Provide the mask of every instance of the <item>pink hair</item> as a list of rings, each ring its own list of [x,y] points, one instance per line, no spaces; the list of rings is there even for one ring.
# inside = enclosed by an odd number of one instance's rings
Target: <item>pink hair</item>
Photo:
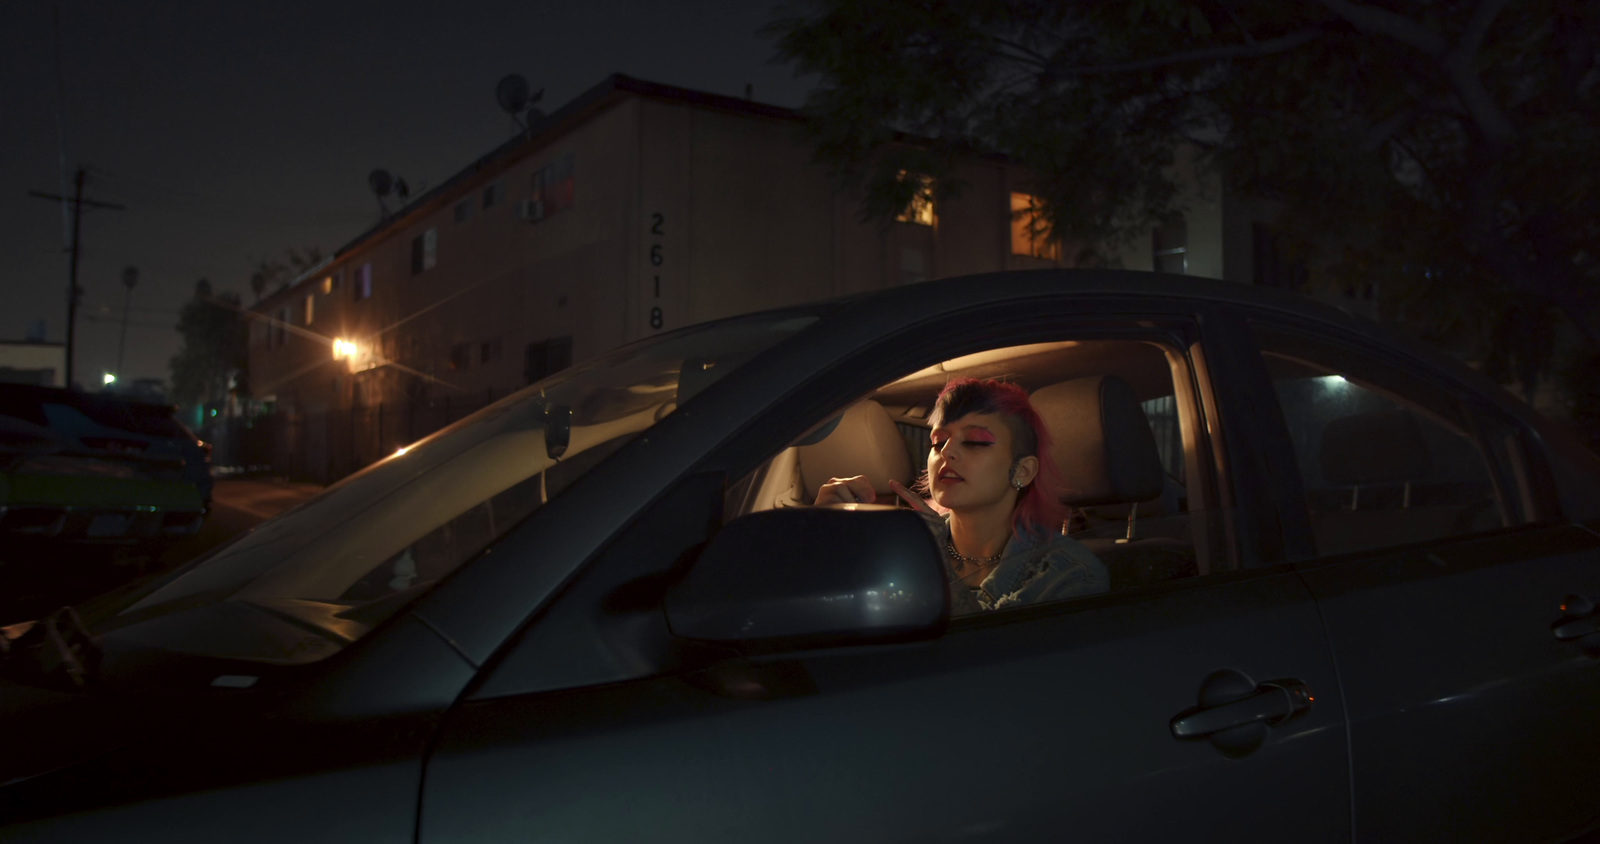
[[[1035,478],[1020,494],[1012,513],[1013,533],[1040,536],[1058,533],[1070,510],[1061,500],[1065,485],[1050,453],[1051,439],[1040,416],[1031,403],[1025,390],[1017,385],[996,380],[963,377],[950,380],[939,395],[930,421],[937,428],[946,418],[958,419],[973,413],[996,414],[1001,415],[1012,435],[1012,456],[1014,461],[1026,456],[1036,456],[1039,466]]]

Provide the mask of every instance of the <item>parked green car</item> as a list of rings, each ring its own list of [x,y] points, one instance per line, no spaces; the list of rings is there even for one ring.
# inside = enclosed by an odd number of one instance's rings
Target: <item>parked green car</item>
[[[183,460],[122,453],[106,449],[90,449],[50,429],[0,413],[0,537],[18,539],[26,537],[101,544],[138,544],[185,537],[198,531],[206,512],[201,490],[183,478]]]

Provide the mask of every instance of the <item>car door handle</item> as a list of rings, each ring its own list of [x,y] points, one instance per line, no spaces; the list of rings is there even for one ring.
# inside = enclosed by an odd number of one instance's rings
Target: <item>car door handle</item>
[[[1571,641],[1593,636],[1600,631],[1600,610],[1593,599],[1581,594],[1568,594],[1563,600],[1559,607],[1562,617],[1552,623],[1551,628],[1555,638],[1560,641]],[[1588,650],[1600,643],[1596,641],[1582,642]]]
[[[1556,639],[1566,641],[1581,638],[1600,631],[1600,616],[1591,616],[1563,619],[1551,626]]]
[[[1262,682],[1249,697],[1210,707],[1199,707],[1180,714],[1171,721],[1171,733],[1178,738],[1200,738],[1232,728],[1260,722],[1272,727],[1308,709],[1313,699],[1306,684],[1299,680],[1286,679]]]

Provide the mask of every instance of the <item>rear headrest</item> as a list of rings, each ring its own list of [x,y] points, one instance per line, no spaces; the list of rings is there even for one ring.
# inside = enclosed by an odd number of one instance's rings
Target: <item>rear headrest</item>
[[[1321,469],[1326,480],[1336,485],[1360,485],[1403,482],[1426,477],[1431,467],[1429,452],[1419,426],[1410,413],[1403,411],[1378,411],[1351,415],[1330,420],[1323,432],[1320,455]]]
[[[887,412],[876,401],[864,400],[847,409],[832,432],[815,444],[799,446],[797,452],[801,478],[810,499],[814,500],[822,484],[834,477],[866,476],[880,495],[893,494],[888,481],[910,482],[912,472],[911,460],[904,440]]]
[[[1068,492],[1062,500],[1071,507],[1146,501],[1158,497],[1162,491],[1164,469],[1147,419],[1130,386],[1118,377],[1109,375],[1081,378],[1041,388],[1030,396],[1052,439],[1052,454]]]

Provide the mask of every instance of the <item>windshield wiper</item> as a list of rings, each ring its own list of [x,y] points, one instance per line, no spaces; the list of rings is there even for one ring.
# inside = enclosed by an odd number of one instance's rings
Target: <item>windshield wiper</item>
[[[69,606],[63,607],[31,625],[15,638],[0,635],[0,663],[8,672],[23,675],[23,679],[45,680],[65,674],[76,688],[85,688],[98,678],[102,651],[83,624],[77,612]]]

